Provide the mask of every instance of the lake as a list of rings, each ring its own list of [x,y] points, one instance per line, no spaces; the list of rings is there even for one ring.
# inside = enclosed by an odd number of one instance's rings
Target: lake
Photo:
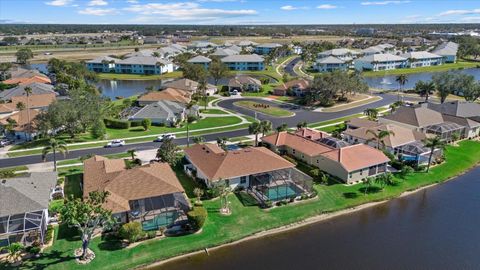
[[[230,270],[283,269],[355,269],[362,270],[387,269],[391,270],[402,269],[480,269],[480,166],[455,180],[373,207],[350,214],[310,225],[287,232],[249,241],[212,251],[209,257],[204,253],[150,268],[154,270],[215,270],[226,269]]]

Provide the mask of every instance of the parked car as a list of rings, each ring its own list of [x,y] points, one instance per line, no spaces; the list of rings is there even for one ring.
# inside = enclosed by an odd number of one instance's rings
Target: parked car
[[[108,141],[107,145],[105,145],[106,148],[121,147],[125,145],[125,141],[123,140],[113,140],[109,142]]]
[[[174,134],[164,134],[159,136],[153,141],[156,142],[162,142],[167,139],[176,139],[176,135]]]
[[[1,140],[0,141],[0,147],[4,147],[8,145],[12,144],[12,141],[11,141],[7,139],[3,139]]]

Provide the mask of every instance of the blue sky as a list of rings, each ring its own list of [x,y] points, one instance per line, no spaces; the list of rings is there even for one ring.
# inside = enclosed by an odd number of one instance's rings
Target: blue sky
[[[480,23],[480,0],[320,0],[142,0],[0,0],[0,23],[68,23],[91,24],[310,24],[393,23]]]

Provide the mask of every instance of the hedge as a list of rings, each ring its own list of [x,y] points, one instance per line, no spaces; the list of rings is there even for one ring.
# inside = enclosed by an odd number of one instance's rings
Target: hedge
[[[195,206],[191,211],[187,212],[187,215],[188,219],[192,224],[194,226],[198,229],[202,228],[206,220],[207,216],[207,212],[205,208],[203,207]]]
[[[121,129],[129,129],[131,126],[131,122],[125,120],[111,119],[104,119],[105,124],[108,128]]]
[[[138,127],[142,126],[142,120],[131,120],[130,123],[130,127]]]

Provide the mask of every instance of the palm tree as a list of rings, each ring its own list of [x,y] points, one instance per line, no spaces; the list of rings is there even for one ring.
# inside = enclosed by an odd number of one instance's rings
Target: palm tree
[[[192,139],[195,144],[200,144],[204,142],[205,142],[205,138],[201,136],[196,136],[198,137],[193,137]]]
[[[430,96],[435,90],[435,83],[432,81],[426,82],[422,81],[418,81],[415,86],[415,89],[418,94],[423,97],[425,97],[425,102],[428,102],[428,100]]]
[[[189,147],[189,138],[190,140],[189,133],[189,125],[191,117],[190,119],[189,115],[190,117],[190,111],[192,107],[196,104],[196,102],[192,100],[187,104],[185,108],[186,108],[187,114],[186,124],[187,138],[187,147]]]
[[[8,118],[7,121],[7,125],[6,123],[5,128],[9,133],[13,133],[14,128],[18,125],[17,124],[16,120],[12,119],[13,118]]]
[[[12,263],[14,263],[18,261],[21,257],[21,252],[22,252],[24,248],[22,244],[18,243],[13,243],[8,246],[2,249],[5,250],[8,252],[7,259]]]
[[[25,109],[26,107],[24,103],[22,102],[18,102],[16,105],[16,109],[20,111],[26,110]]]
[[[451,134],[451,140],[453,145],[455,145],[455,142],[459,140],[461,136],[460,136],[459,132],[455,132]]]
[[[32,127],[31,123],[30,114],[29,102],[29,98],[32,93],[32,91],[31,87],[26,86],[24,89],[25,92],[27,97],[26,102],[27,117],[28,125],[29,139],[31,139],[30,137],[32,133],[31,127]]]
[[[377,143],[377,149],[380,149],[380,145],[383,145],[384,147],[384,138],[385,138],[391,135],[394,136],[395,136],[394,132],[389,130],[382,130],[377,132],[376,130],[368,130],[367,129],[366,134],[372,134],[374,138],[375,139],[371,139],[367,140],[367,144],[370,141],[375,140]]]
[[[445,142],[438,136],[431,138],[427,138],[424,142],[426,147],[429,147],[430,149],[430,153],[427,168],[427,172],[428,174],[431,164],[431,163],[435,149],[443,149],[445,146]]]
[[[208,98],[206,90],[207,90],[207,83],[206,79],[203,79],[199,81],[198,88],[197,88],[202,94],[203,99],[204,97],[204,109],[206,110],[207,108]]]
[[[249,128],[249,134],[254,134],[255,136],[255,146],[258,146],[258,134],[262,132],[262,129],[260,123],[256,122],[254,122],[250,124],[248,130]]]
[[[386,185],[394,184],[393,183],[393,177],[391,173],[387,173],[380,175],[375,178],[375,182],[380,184],[381,189],[383,190]]]
[[[136,155],[136,151],[135,149],[131,149],[126,152],[131,156],[132,161],[135,160]]]
[[[400,99],[400,92],[403,91],[403,88],[408,81],[407,75],[405,74],[401,74],[396,77],[396,82],[400,83],[399,84],[398,99],[399,101]]]
[[[49,154],[51,151],[53,155],[54,167],[54,171],[58,170],[57,169],[57,165],[56,156],[57,151],[61,153],[65,156],[68,152],[67,146],[65,142],[61,141],[57,141],[57,140],[53,138],[49,140],[49,145],[45,147],[42,151],[42,158],[45,162],[46,158],[47,154]]]
[[[272,132],[272,123],[270,121],[266,120],[262,120],[260,123],[260,127],[262,135],[263,138],[267,132],[268,134],[271,130]]]
[[[367,116],[369,120],[373,121],[377,119],[378,114],[378,110],[375,108],[369,108],[365,109],[363,113]]]
[[[282,124],[276,128],[277,132],[281,132],[289,130],[288,129],[288,125],[285,123]]]
[[[305,121],[297,123],[297,129],[299,129],[307,127],[307,123],[308,122]]]
[[[217,141],[217,145],[221,148],[226,151],[227,150],[227,146],[226,144],[228,140],[228,138],[226,137],[218,137],[216,141]]]

